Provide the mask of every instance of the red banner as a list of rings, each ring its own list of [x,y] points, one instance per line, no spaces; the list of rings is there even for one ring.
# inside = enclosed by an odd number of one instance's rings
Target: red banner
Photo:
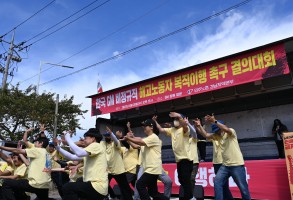
[[[291,191],[291,200],[293,200],[293,132],[286,132],[284,133],[283,134],[283,140],[285,145],[284,146],[286,160],[287,170],[288,177],[290,189]]]
[[[278,159],[276,160],[267,160],[249,161],[245,161],[246,172],[247,180],[249,187],[251,198],[256,199],[281,200],[290,199],[290,190],[288,182],[288,178],[285,159]],[[200,162],[198,173],[196,177],[196,184],[204,187],[205,196],[214,196],[214,179],[215,175],[212,163],[208,162]],[[172,194],[178,194],[180,185],[178,180],[177,173],[176,164],[164,164],[163,166],[165,171],[166,171],[173,181]],[[240,192],[232,178],[230,176],[229,182],[229,186],[234,198],[241,198]],[[163,193],[164,189],[162,182],[158,182],[159,191]]]
[[[193,67],[179,71],[175,75],[174,73],[165,75],[152,80],[143,82],[124,88],[98,94],[92,97],[92,115],[96,115],[103,114],[125,110],[156,103],[175,99],[233,86],[264,79],[267,78],[289,73],[289,69],[286,57],[286,53],[284,48],[284,44],[277,44],[265,48],[246,52],[232,58],[222,59],[216,62]]]

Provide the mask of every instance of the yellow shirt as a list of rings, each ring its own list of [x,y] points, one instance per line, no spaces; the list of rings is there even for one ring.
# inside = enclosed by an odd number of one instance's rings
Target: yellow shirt
[[[28,149],[36,147],[34,145],[34,144],[28,141],[27,144],[29,145],[27,147]]]
[[[0,168],[1,172],[3,172],[7,169],[8,165],[8,163],[3,161],[0,161]],[[9,170],[8,170],[8,171],[12,172]],[[13,170],[13,169],[12,168],[12,170]]]
[[[117,147],[113,141],[111,143],[107,143],[104,141],[102,141],[101,144],[104,145],[104,146],[106,150],[106,155],[108,166],[108,172],[113,175],[117,175],[126,172],[124,166],[124,165],[121,154],[121,145],[119,140]]]
[[[180,162],[180,160],[184,159],[193,160],[190,158],[189,151],[189,139],[190,131],[188,126],[188,130],[185,134],[183,131],[183,129],[182,127],[178,129],[173,127],[171,128],[164,128],[164,129],[166,132],[167,136],[171,136],[172,142],[172,147],[175,157],[176,162]]]
[[[222,144],[223,142],[222,137],[221,135],[213,134],[211,139],[210,140],[212,141],[213,145],[213,164],[222,164],[223,160],[222,155],[222,148],[223,150]]]
[[[197,163],[199,163],[198,157],[198,153],[197,146],[198,139],[193,138],[189,138],[189,143],[190,147],[189,152],[190,155],[189,155],[191,159],[192,159],[194,164]]]
[[[223,141],[223,150],[222,154],[223,160],[223,165],[228,166],[235,166],[244,165],[244,161],[243,156],[240,149],[238,142],[236,133],[234,129],[230,128],[230,129],[232,132],[232,134],[230,136],[228,133],[224,133],[222,137]]]
[[[133,149],[130,145],[130,148],[128,149],[125,147],[121,147],[121,151],[122,153],[124,166],[126,171],[132,173],[132,174],[136,174],[136,167],[138,164],[138,151],[137,149]]]
[[[55,150],[51,153],[49,152],[50,157],[52,165],[52,169],[59,168],[61,168],[60,164],[57,163],[54,159],[55,155],[56,156],[60,159],[59,154],[57,150]]]
[[[12,167],[14,168],[13,175],[18,175],[18,178],[21,179],[27,179],[27,167],[24,163],[21,165],[17,167],[15,166]]]
[[[146,145],[141,150],[141,159],[142,163],[141,164],[144,170],[144,172],[151,174],[155,174],[159,175],[162,174],[162,165],[161,152],[162,142],[159,138],[155,133],[154,133],[143,139]]]
[[[107,195],[108,193],[108,182],[107,163],[106,154],[104,150],[104,147],[99,143],[95,143],[97,142],[91,144],[85,148],[83,149],[86,151],[91,155],[84,157],[83,162],[84,160],[83,177],[83,181],[86,182],[90,181],[92,185],[93,188],[98,192],[103,195]]]
[[[46,149],[42,148],[29,148],[31,149],[26,149],[26,153],[28,158],[30,158],[30,164],[28,170],[28,178],[29,184],[33,187],[37,188],[41,188],[46,189],[44,188],[49,188],[49,184],[51,180],[49,173],[43,172],[43,170],[46,166],[46,159],[47,153]]]

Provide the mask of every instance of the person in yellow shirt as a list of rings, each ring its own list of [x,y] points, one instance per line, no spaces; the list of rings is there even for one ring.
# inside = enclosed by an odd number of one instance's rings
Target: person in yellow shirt
[[[100,143],[102,136],[99,130],[95,128],[90,128],[84,135],[84,140],[85,148],[78,147],[72,140],[69,132],[65,133],[65,139],[74,154],[70,153],[63,149],[59,146],[59,142],[57,138],[54,139],[54,143],[57,149],[66,159],[74,161],[79,161],[83,160],[84,165],[83,172],[83,179],[79,181],[66,183],[63,187],[63,200],[77,200],[80,198],[84,198],[88,200],[100,200],[104,199],[108,192],[108,181],[107,164],[106,155],[104,147]]]
[[[15,154],[11,154],[11,156],[7,156],[2,152],[0,152],[0,157],[8,163],[8,167],[12,169],[11,170],[12,174],[10,175],[0,175],[0,179],[26,179],[27,177],[27,167],[20,157],[19,155]]]
[[[196,126],[196,130],[204,137],[209,139],[207,140],[213,143],[213,159],[212,159],[214,170],[216,176],[218,171],[222,165],[223,160],[222,155],[222,135],[220,131],[213,133],[215,134],[209,135],[207,134],[205,129],[202,125],[200,119],[196,118],[194,121],[194,122]],[[223,188],[224,199],[227,200],[232,200],[234,199],[232,194],[229,188],[229,181],[228,181],[224,183]],[[223,124],[225,123],[220,120],[218,120],[218,122]]]
[[[223,188],[226,182],[228,182],[230,175],[232,177],[240,190],[242,199],[247,200],[251,199],[246,178],[246,171],[244,165],[244,160],[238,142],[236,132],[234,129],[228,127],[221,121],[216,119],[214,115],[207,115],[204,119],[212,124],[212,132],[215,134],[221,135],[222,141],[222,165],[217,173],[214,181],[215,197],[216,200],[223,200],[224,198]],[[212,138],[213,134],[204,132],[207,138]]]
[[[161,133],[165,133],[166,135],[171,137],[172,143],[172,148],[174,153],[177,166],[178,179],[183,188],[184,192],[184,197],[181,199],[187,200],[191,199],[193,197],[192,192],[192,188],[190,183],[190,179],[192,171],[193,166],[193,162],[189,152],[189,140],[190,130],[182,115],[178,113],[174,112],[170,112],[169,116],[174,119],[174,127],[168,128],[162,128],[157,121],[157,116],[154,116],[153,119],[156,123],[157,128],[158,128]]]
[[[1,168],[1,172],[3,171],[4,173],[1,173],[0,174],[1,183],[0,186],[0,199],[4,199],[2,197],[2,191],[1,189],[3,181],[6,181],[6,179],[23,179],[27,178],[27,167],[23,162],[19,155],[13,154],[10,156],[5,155],[3,152],[0,152],[0,157],[7,162],[2,166],[5,168]],[[5,172],[5,171],[9,171],[11,173],[5,173]]]
[[[143,175],[139,179],[136,184],[137,189],[141,200],[150,200],[150,195],[154,199],[162,200],[169,199],[169,198],[158,192],[157,183],[158,177],[162,172],[162,163],[161,154],[162,142],[159,138],[155,133],[155,131],[158,135],[158,131],[156,129],[156,124],[154,120],[148,119],[142,123],[144,130],[145,135],[146,133],[147,138],[134,137],[130,131],[124,138],[128,141],[132,142],[138,145],[143,146],[141,149],[141,166],[143,167],[144,171]]]
[[[196,183],[195,179],[198,171],[199,163],[198,154],[198,150],[197,146],[198,142],[197,133],[194,127],[189,123],[188,118],[185,118],[185,120],[190,130],[189,147],[189,153],[190,157],[193,161],[193,166],[190,180],[191,182],[191,190],[193,194],[194,190],[195,184]]]
[[[124,140],[124,144],[122,141],[123,147],[121,147],[121,152],[124,165],[126,172],[126,174],[127,182],[132,184],[133,187],[135,187],[135,185],[137,174],[138,156],[138,151],[139,150],[134,148],[125,141]],[[124,137],[121,131],[116,131],[116,136],[120,139]],[[127,144],[129,145],[126,145]]]
[[[104,147],[106,151],[106,153],[108,168],[109,177],[108,178],[110,184],[111,179],[114,178],[118,184],[118,185],[120,189],[122,198],[126,200],[132,200],[132,191],[128,183],[126,176],[126,172],[121,154],[121,144],[120,142],[109,127],[106,127],[106,132],[107,133],[103,134],[105,141],[100,142]],[[110,196],[112,191],[111,190],[109,185],[109,190]]]
[[[23,199],[27,198],[25,192],[35,193],[40,200],[47,200],[48,198],[49,184],[51,180],[50,175],[42,170],[48,166],[46,166],[47,160],[47,153],[46,148],[48,144],[48,139],[39,137],[34,143],[35,148],[27,149],[22,149],[6,147],[0,146],[0,149],[11,152],[17,154],[22,154],[30,158],[30,162],[28,170],[28,179],[10,180],[6,180],[3,184],[2,190],[4,199]]]

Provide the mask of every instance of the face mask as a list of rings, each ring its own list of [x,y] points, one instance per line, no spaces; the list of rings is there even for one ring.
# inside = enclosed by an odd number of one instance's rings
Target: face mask
[[[175,127],[181,126],[180,125],[180,124],[178,120],[174,120],[173,122]]]

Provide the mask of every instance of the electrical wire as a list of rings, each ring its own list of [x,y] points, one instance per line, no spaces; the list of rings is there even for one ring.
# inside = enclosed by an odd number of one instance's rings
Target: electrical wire
[[[118,54],[118,55],[113,56],[98,62],[75,71],[65,75],[56,78],[46,82],[40,84],[40,86],[48,84],[61,79],[80,72],[88,69],[93,67],[110,61],[119,58],[135,51],[143,47],[148,46],[169,37],[181,32],[188,30],[193,27],[203,23],[217,17],[222,15],[230,11],[240,7],[248,3],[253,0],[246,0],[239,3],[221,11],[207,17],[181,28],[169,33],[152,40],[143,44],[130,49]]]
[[[43,31],[34,36],[29,39],[25,41],[25,43],[30,41],[41,35],[46,32],[57,26],[68,19],[79,13],[83,10],[87,8],[96,2],[100,0],[96,0],[94,1],[89,4],[85,6],[79,10],[75,12],[69,16],[55,24]]]
[[[114,31],[108,34],[102,38],[85,47],[68,57],[57,63],[55,64],[60,64],[65,61],[77,55],[94,46],[103,41],[120,32],[129,26],[142,19],[150,14],[156,10],[157,10],[166,4],[170,0],[166,0],[152,8],[143,14],[131,21],[130,21],[117,29]],[[40,74],[38,73],[20,82],[21,83],[25,82],[29,80],[38,76]],[[41,71],[41,73],[42,73],[51,69],[54,66],[51,66]]]
[[[106,0],[106,1],[101,4],[100,4],[87,12],[86,13],[71,21],[61,27],[50,33],[44,36],[28,45],[23,48],[25,48],[29,47],[42,40],[59,31],[69,25],[85,16],[98,8],[99,8],[107,3],[111,1],[112,0]]]
[[[0,37],[1,38],[5,36],[22,25],[28,21],[42,11],[48,7],[57,0],[53,0],[50,2],[42,8],[28,18],[16,26],[6,33]]]

